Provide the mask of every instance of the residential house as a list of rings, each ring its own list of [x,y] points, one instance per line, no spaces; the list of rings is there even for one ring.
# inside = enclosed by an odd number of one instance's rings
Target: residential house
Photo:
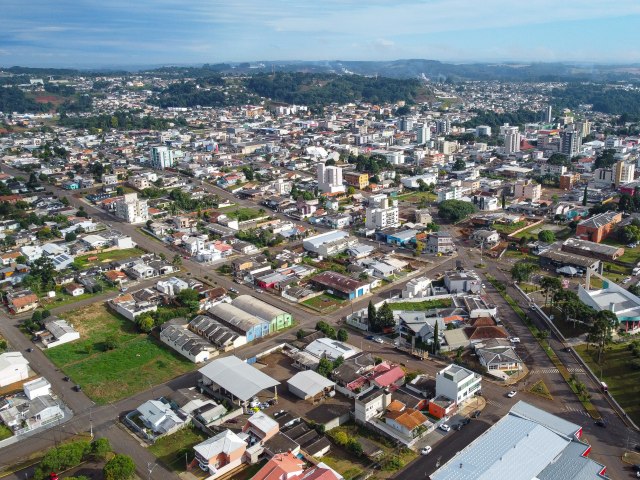
[[[456,249],[452,239],[451,235],[445,232],[434,232],[427,235],[426,250],[427,253],[436,254],[446,254],[452,252]]]
[[[17,314],[36,309],[39,305],[39,300],[36,294],[34,294],[31,290],[26,289],[6,293],[6,302],[9,312],[13,314]]]
[[[66,285],[65,284],[64,288],[67,294],[68,294],[75,297],[81,295],[85,293],[85,288],[81,285],[77,283],[70,283]]]
[[[172,408],[170,403],[157,400],[148,400],[136,409],[137,417],[143,424],[148,429],[152,432],[152,436],[155,438],[173,433],[184,427],[186,424],[185,419],[179,416]]]
[[[247,443],[236,434],[230,430],[224,430],[218,434],[194,446],[195,456],[193,463],[198,465],[201,469],[210,475],[209,479],[213,479],[229,472],[243,463],[243,457],[247,449]]]
[[[466,400],[479,393],[481,389],[481,375],[455,364],[451,364],[438,372],[436,376],[436,396],[443,396],[452,400],[459,406]]]
[[[46,348],[51,348],[80,339],[80,334],[65,320],[55,317],[50,317],[45,320],[44,327],[45,331],[39,334],[40,339]]]
[[[425,430],[428,419],[419,411],[412,408],[408,408],[405,404],[397,400],[393,400],[387,407],[386,413],[384,415],[384,420],[386,424],[397,430],[404,436],[410,438],[414,438]]]
[[[29,378],[30,374],[29,363],[28,361],[21,352],[7,352],[0,354],[0,388]]]

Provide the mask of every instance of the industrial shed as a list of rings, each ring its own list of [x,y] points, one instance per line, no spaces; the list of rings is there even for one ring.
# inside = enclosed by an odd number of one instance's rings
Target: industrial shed
[[[319,397],[330,396],[335,387],[335,382],[334,382],[311,370],[308,370],[297,373],[287,382],[289,391],[298,397],[305,400],[310,399],[314,399]]]
[[[212,307],[208,310],[209,315],[245,335],[248,343],[269,334],[269,323],[249,313],[242,310],[236,306],[224,303],[220,303]]]
[[[292,322],[292,315],[265,302],[248,295],[242,295],[233,300],[232,305],[254,316],[266,321],[270,323],[270,332],[277,331],[291,326]]]

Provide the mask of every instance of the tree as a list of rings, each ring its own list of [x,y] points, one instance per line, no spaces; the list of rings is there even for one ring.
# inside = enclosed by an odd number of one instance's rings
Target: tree
[[[321,375],[328,378],[331,373],[333,370],[333,362],[332,362],[326,358],[321,358],[317,367],[316,372]]]
[[[617,316],[612,312],[608,310],[602,310],[596,313],[591,329],[588,336],[589,342],[596,344],[598,351],[598,365],[601,361],[601,356],[606,346],[611,341],[613,329],[614,330],[618,323]]]
[[[41,257],[33,262],[31,266],[31,270],[27,278],[27,284],[38,290],[43,290],[52,287],[54,284],[55,268],[52,261],[49,257]]]
[[[337,340],[344,342],[346,342],[348,339],[348,332],[344,329],[340,328],[342,329],[338,329],[337,334]]]
[[[69,232],[65,234],[65,242],[71,242],[76,240],[77,238],[77,236],[75,232]]]
[[[623,229],[623,233],[625,241],[630,242],[636,242],[640,241],[640,226],[632,224],[628,224]]]
[[[501,206],[503,210],[506,208],[506,195],[504,191],[503,190],[501,197]]]
[[[439,330],[439,325],[437,321],[436,321],[434,326],[433,339],[433,354],[437,354],[440,349]]]
[[[377,313],[376,318],[375,331],[382,331],[386,328],[389,328],[395,326],[395,321],[392,310],[389,304],[385,302],[382,306]]]
[[[129,480],[133,478],[135,474],[135,464],[129,455],[116,454],[113,458],[106,463],[103,470],[105,480]]]
[[[531,275],[534,271],[538,269],[537,265],[527,262],[519,262],[514,264],[511,270],[511,274],[514,281],[519,282],[524,282],[528,281]]]
[[[106,438],[98,438],[91,443],[91,455],[95,458],[100,460],[104,460],[106,458],[107,454],[111,452],[112,448],[108,439]]]
[[[351,186],[349,186],[347,190],[347,194],[350,196],[354,195],[356,192],[356,191],[355,187]]]
[[[112,334],[107,336],[104,341],[104,346],[107,351],[116,349],[118,346],[118,341],[116,335]]]
[[[176,254],[177,255],[174,255],[172,262],[173,265],[177,267],[181,266],[183,262],[182,263],[182,258],[180,255]]]
[[[476,209],[472,203],[458,200],[445,200],[439,204],[439,216],[452,223],[455,223],[465,218],[476,211]]]
[[[140,330],[145,333],[149,333],[153,328],[155,324],[155,322],[152,316],[150,315],[142,315],[137,318],[137,325]]]
[[[462,158],[458,158],[454,163],[452,168],[454,172],[455,171],[461,171],[466,169],[466,162]]]
[[[562,286],[562,282],[559,278],[555,277],[544,276],[540,281],[540,285],[545,295],[545,307],[547,304],[550,293],[552,296],[556,292],[561,290]]]
[[[589,187],[585,186],[583,195],[582,204],[583,206],[587,206],[588,200],[588,188]]]
[[[369,326],[372,327],[377,324],[377,312],[375,307],[372,302],[373,301],[369,301],[367,312],[367,315]]]
[[[538,236],[538,240],[545,243],[553,243],[556,239],[554,232],[549,230],[543,230],[539,232]]]
[[[193,289],[187,288],[180,291],[177,296],[178,301],[184,306],[189,308],[193,312],[197,312],[200,308],[200,296],[198,292]]]

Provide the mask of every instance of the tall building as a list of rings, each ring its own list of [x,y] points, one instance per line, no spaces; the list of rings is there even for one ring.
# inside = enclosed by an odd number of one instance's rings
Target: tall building
[[[436,120],[436,133],[446,135],[450,134],[451,130],[451,124],[450,120],[446,119],[438,119],[440,120]]]
[[[366,210],[366,217],[365,226],[369,229],[383,229],[389,227],[397,227],[400,225],[399,218],[399,210],[396,200],[391,200],[384,194],[380,194],[378,195],[372,195],[369,199],[369,204]]]
[[[427,124],[422,124],[417,127],[416,131],[417,135],[417,143],[420,144],[424,144],[430,141],[431,139],[431,131]]]
[[[571,158],[578,154],[581,146],[581,135],[578,131],[571,129],[566,129],[561,132],[561,153]]]
[[[139,200],[136,193],[130,193],[125,195],[115,203],[115,215],[128,223],[134,224],[141,223],[145,223],[149,218],[147,200]]]
[[[504,148],[505,154],[509,154],[516,153],[520,151],[520,141],[521,137],[519,131],[519,127],[506,126],[501,128],[501,130],[504,129]]]
[[[491,127],[486,125],[480,125],[476,127],[476,130],[475,135],[479,137],[481,136],[485,136],[490,137],[491,135]]]
[[[630,183],[634,180],[635,170],[635,163],[631,162],[627,162],[620,160],[615,164],[614,171],[614,181],[616,188],[622,184]]]
[[[325,193],[334,193],[345,192],[345,187],[343,184],[342,168],[335,166],[327,166],[323,163],[319,163],[317,166],[317,179],[319,191]]]
[[[399,124],[400,130],[404,132],[408,132],[412,130],[414,126],[415,122],[415,119],[411,117],[402,117],[400,120]]]
[[[544,121],[548,124],[550,124],[551,123],[553,119],[552,112],[552,106],[550,105],[548,105],[545,111]]]
[[[152,168],[157,169],[161,169],[171,168],[173,165],[173,158],[172,153],[168,147],[164,146],[155,146],[150,148],[150,156],[151,164]]]
[[[536,203],[540,200],[542,189],[541,185],[533,183],[531,180],[518,180],[514,186],[514,198],[523,198],[534,203]]]

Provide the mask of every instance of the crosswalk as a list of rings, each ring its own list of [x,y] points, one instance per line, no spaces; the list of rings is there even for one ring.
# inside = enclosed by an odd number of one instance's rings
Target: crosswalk
[[[564,411],[566,412],[573,413],[577,413],[587,417],[589,417],[589,414],[580,406],[566,405],[565,403],[564,407]]]
[[[503,408],[504,406],[504,404],[491,399],[486,399],[486,404],[497,408]]]
[[[554,367],[550,367],[546,368],[534,369],[529,373],[534,374],[538,373],[547,374],[559,373],[558,369]],[[585,374],[585,372],[583,368],[577,367],[571,367],[567,369],[571,374]]]

